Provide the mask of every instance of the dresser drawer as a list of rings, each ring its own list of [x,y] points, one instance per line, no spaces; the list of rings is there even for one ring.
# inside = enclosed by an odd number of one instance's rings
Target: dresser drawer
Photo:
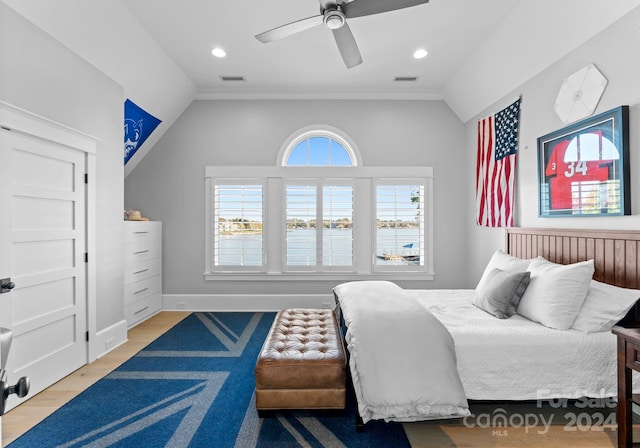
[[[156,238],[160,237],[162,230],[162,223],[157,221],[125,221],[124,232],[124,243],[128,244],[147,241]]]
[[[138,263],[142,261],[161,257],[161,241],[157,238],[156,238],[125,245],[124,261],[125,265],[130,265]]]
[[[124,280],[125,285],[162,274],[162,258],[154,258],[152,259],[140,261],[136,263],[125,265]]]
[[[128,324],[128,328],[156,313],[161,310],[162,304],[162,296],[160,292],[153,294],[135,302],[135,303],[125,306],[125,318]]]
[[[158,276],[153,277],[125,285],[124,300],[125,306],[132,304],[146,297],[157,293],[161,293],[162,289],[162,278],[159,274]]]

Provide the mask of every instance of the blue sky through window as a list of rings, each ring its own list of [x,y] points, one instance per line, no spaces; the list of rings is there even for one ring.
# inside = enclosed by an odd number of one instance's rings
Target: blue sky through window
[[[313,137],[308,139],[309,164],[313,166],[326,166],[331,165],[329,156],[330,152],[329,150],[331,142],[328,138],[324,137]]]
[[[351,166],[353,163],[346,149],[338,142],[328,137],[315,136],[304,140],[298,143],[291,152],[287,160],[287,166]]]

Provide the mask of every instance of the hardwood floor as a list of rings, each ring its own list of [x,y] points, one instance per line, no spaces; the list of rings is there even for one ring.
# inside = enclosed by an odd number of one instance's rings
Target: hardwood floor
[[[92,363],[84,366],[9,412],[2,417],[2,446],[5,446],[36,425],[56,410],[81,392],[118,367],[159,336],[190,314],[189,312],[162,312],[131,329],[128,333],[128,341]]]

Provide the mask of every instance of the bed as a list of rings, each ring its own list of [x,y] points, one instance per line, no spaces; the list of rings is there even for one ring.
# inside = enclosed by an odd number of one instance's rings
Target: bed
[[[615,397],[617,393],[616,374],[616,339],[609,329],[614,322],[630,325],[639,323],[636,289],[640,289],[640,232],[628,231],[509,228],[506,232],[504,259],[525,260],[532,271],[526,275],[519,271],[518,278],[535,276],[518,306],[529,318],[525,318],[517,312],[507,318],[498,318],[477,306],[477,290],[405,290],[389,282],[350,282],[337,286],[334,290],[349,357],[349,366],[358,408],[358,431],[368,420],[411,421],[465,416],[468,411],[467,400],[529,400],[595,398]],[[557,310],[549,317],[526,314],[526,308],[543,304],[541,285],[558,272],[564,272],[580,270],[582,277],[589,274],[582,301],[572,305],[582,316],[563,323],[563,310]],[[588,307],[608,301],[612,290],[617,294],[621,287],[625,302],[624,314],[619,306],[610,324],[601,327],[600,315],[597,326],[587,319],[592,311]],[[496,255],[494,254],[480,282],[484,280]],[[491,273],[504,274],[501,269],[491,269]],[[434,316],[435,324],[425,322]],[[530,263],[537,258],[535,266]]]

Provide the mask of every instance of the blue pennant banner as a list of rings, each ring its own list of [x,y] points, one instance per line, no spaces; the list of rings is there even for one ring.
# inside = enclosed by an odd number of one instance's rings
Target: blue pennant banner
[[[124,164],[126,164],[161,122],[162,121],[153,116],[138,106],[130,100],[126,99],[124,105]]]

